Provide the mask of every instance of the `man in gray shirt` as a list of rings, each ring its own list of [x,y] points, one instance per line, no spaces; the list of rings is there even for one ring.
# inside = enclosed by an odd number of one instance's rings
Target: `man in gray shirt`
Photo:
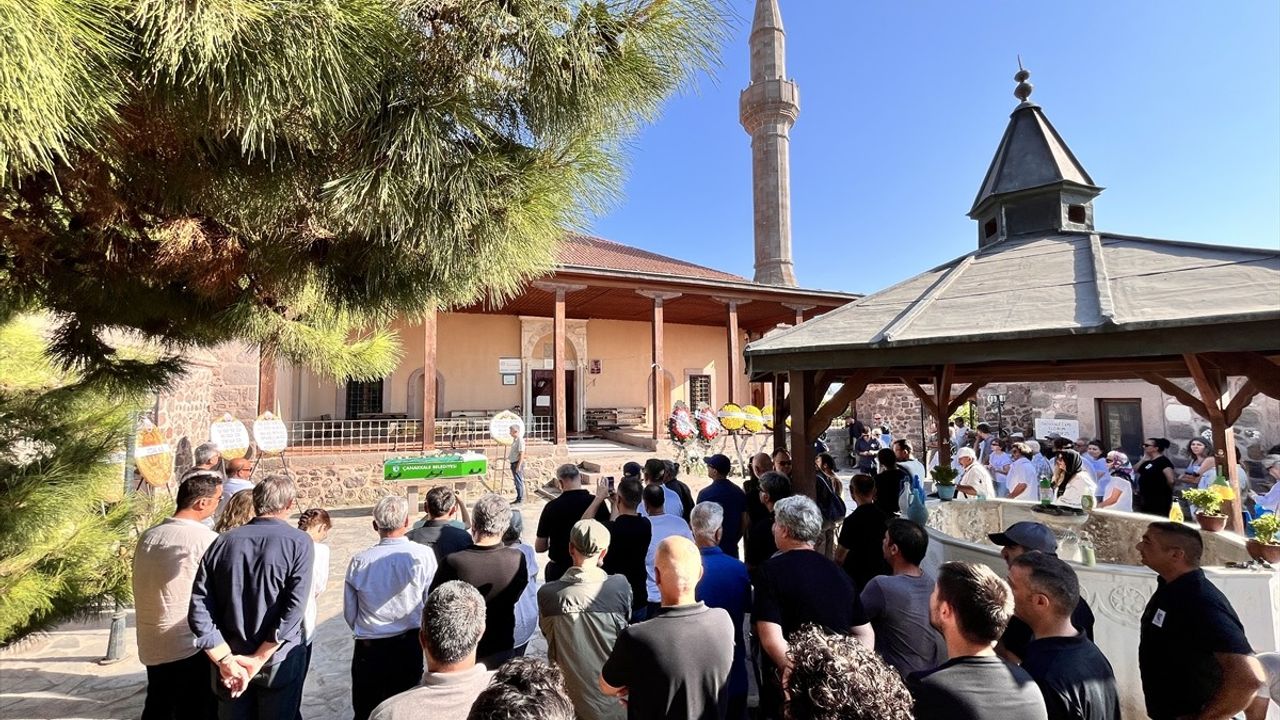
[[[904,677],[911,673],[935,668],[947,660],[945,640],[930,624],[929,600],[936,581],[919,566],[927,552],[928,536],[923,527],[908,519],[894,519],[888,524],[883,545],[884,556],[892,571],[891,575],[872,578],[861,594],[861,602],[875,632],[875,650]]]
[[[477,646],[485,628],[486,607],[484,599],[474,587],[462,581],[450,581],[442,584],[429,594],[421,615],[421,630],[418,636],[425,658],[426,671],[420,685],[391,697],[377,706],[370,716],[371,720],[411,720],[429,715],[434,720],[465,720],[476,698],[488,684],[494,673],[477,662]]]

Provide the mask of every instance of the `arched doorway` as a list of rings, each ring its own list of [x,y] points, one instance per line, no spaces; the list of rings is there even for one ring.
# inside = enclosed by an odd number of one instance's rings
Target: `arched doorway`
[[[423,380],[424,370],[420,367],[411,374],[407,386],[407,414],[410,419],[423,419],[423,407],[424,389]],[[436,384],[436,399],[434,411],[434,417],[442,417],[444,404],[445,382],[441,373],[437,372],[435,380]]]

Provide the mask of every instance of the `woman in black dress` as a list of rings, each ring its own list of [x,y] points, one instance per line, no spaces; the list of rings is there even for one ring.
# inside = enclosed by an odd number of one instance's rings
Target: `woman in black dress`
[[[1165,456],[1165,452],[1170,446],[1170,442],[1163,438],[1148,438],[1143,442],[1144,456],[1136,468],[1138,491],[1141,497],[1141,511],[1148,514],[1168,517],[1173,500],[1173,489],[1176,479],[1172,462]]]

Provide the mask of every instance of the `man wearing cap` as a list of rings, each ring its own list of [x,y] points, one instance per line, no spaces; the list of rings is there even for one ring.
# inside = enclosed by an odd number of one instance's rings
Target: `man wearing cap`
[[[977,454],[973,448],[965,447],[957,450],[956,459],[962,470],[962,474],[957,486],[958,493],[970,497],[980,496],[986,498],[996,498],[994,481],[989,471],[981,463],[977,462]]]
[[[729,479],[731,463],[729,458],[721,453],[704,458],[711,484],[698,494],[697,503],[712,502],[719,504],[724,512],[719,546],[724,553],[734,558],[739,558],[739,544],[742,538],[744,525],[746,521],[746,496],[744,491]]]
[[[1012,524],[1004,532],[988,534],[991,542],[1002,547],[1001,555],[1010,566],[1015,559],[1029,551],[1036,551],[1056,557],[1057,551],[1057,538],[1049,528],[1041,523],[1023,521]],[[1006,629],[996,647],[997,654],[1011,662],[1020,663],[1034,637],[1031,627],[1015,614],[1010,618]],[[1094,614],[1082,594],[1071,614],[1071,624],[1092,642],[1093,638]]]
[[[592,519],[583,519],[572,527],[569,539],[569,551],[573,564],[559,580],[548,583],[538,590],[539,624],[547,642],[547,658],[564,673],[566,689],[579,717],[621,720],[627,713],[618,702],[602,693],[597,681],[600,669],[608,658],[621,631],[627,627],[631,611],[632,590],[624,575],[607,575],[601,566],[610,545],[611,535],[604,525]]]

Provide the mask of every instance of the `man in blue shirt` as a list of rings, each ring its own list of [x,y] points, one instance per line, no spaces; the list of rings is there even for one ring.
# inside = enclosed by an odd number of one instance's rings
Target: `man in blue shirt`
[[[691,518],[694,539],[702,555],[703,575],[696,588],[696,598],[710,607],[723,609],[729,614],[734,630],[733,662],[726,691],[728,698],[728,712],[724,717],[728,720],[744,720],[747,716],[748,681],[743,630],[744,617],[752,601],[751,584],[745,564],[736,558],[725,553],[722,548],[722,527],[727,514],[717,502],[700,502],[692,509]]]
[[[382,701],[418,685],[423,673],[423,656],[418,639],[423,606],[437,571],[437,559],[434,549],[407,539],[410,522],[408,500],[399,496],[385,496],[374,506],[372,524],[380,539],[377,544],[358,553],[351,559],[345,578],[343,615],[355,638],[351,664],[352,700],[355,720],[364,720]]]
[[[742,537],[746,511],[746,496],[744,490],[736,485],[729,477],[731,463],[729,458],[721,453],[704,458],[712,483],[700,492],[697,499],[698,503],[711,502],[719,504],[723,511],[722,535],[718,546],[727,554],[735,558],[739,558],[739,544]]]
[[[252,491],[256,517],[245,525],[222,534],[203,555],[193,586],[188,623],[196,637],[196,644],[214,663],[221,678],[216,688],[220,716],[253,719],[292,718],[298,715],[306,669],[306,648],[301,644],[302,622],[310,590],[314,549],[310,537],[287,522],[296,498],[296,486],[288,476],[272,475],[262,480]]]

